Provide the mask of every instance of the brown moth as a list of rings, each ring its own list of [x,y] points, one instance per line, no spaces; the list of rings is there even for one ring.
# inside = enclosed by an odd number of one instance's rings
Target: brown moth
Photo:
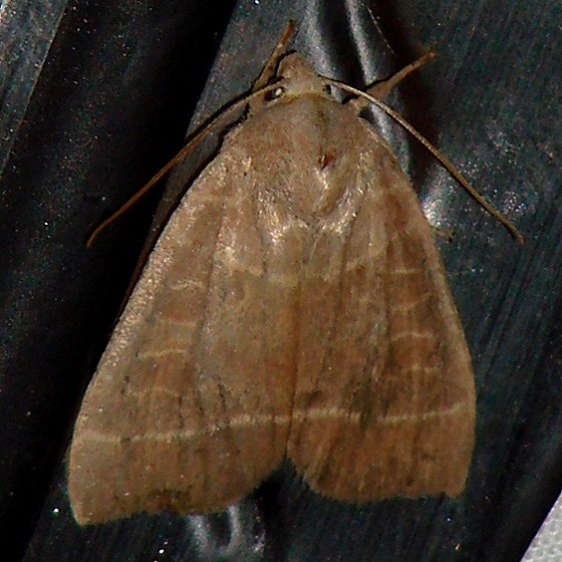
[[[220,151],[187,192],[159,238],[87,390],[74,431],[69,462],[69,494],[75,518],[81,524],[102,522],[142,511],[151,512],[166,508],[183,513],[220,511],[249,493],[288,457],[311,488],[332,499],[360,503],[399,495],[412,498],[441,493],[455,496],[464,489],[474,442],[475,390],[469,352],[431,230],[411,186],[387,144],[351,103],[339,104],[326,90],[326,82],[297,54],[289,54],[279,62],[277,89],[252,104],[250,116],[227,135]]]

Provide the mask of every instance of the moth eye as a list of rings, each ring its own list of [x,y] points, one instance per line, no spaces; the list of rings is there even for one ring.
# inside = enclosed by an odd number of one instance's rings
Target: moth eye
[[[264,97],[266,101],[272,101],[281,98],[285,93],[285,88],[280,86],[266,93]]]
[[[324,93],[328,94],[328,95],[332,96],[332,86],[329,84],[324,84],[323,89]]]

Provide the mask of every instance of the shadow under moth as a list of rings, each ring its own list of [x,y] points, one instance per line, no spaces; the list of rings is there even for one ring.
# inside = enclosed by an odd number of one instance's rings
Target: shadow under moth
[[[103,522],[141,512],[169,509],[182,513],[219,511],[248,494],[288,457],[312,490],[339,501],[364,502],[395,496],[458,495],[465,485],[474,442],[475,390],[470,356],[431,230],[408,180],[388,146],[370,123],[358,116],[359,104],[337,102],[327,90],[327,84],[299,54],[288,54],[258,81],[275,84],[251,98],[248,117],[226,135],[220,150],[189,189],[162,232],[114,332],[83,401],[72,438],[68,477],[69,495],[76,520],[82,524]]]

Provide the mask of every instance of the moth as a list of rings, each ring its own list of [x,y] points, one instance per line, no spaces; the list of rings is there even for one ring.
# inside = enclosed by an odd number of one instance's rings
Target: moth
[[[358,116],[358,105],[336,102],[326,83],[299,54],[283,55],[273,75],[274,85],[252,99],[249,116],[226,135],[220,150],[183,197],[158,240],[114,332],[83,401],[74,430],[69,459],[68,491],[76,520],[82,524],[103,522],[136,513],[170,509],[181,513],[220,511],[249,493],[288,457],[311,489],[335,500],[360,503],[396,496],[413,497],[444,493],[454,497],[464,489],[474,444],[475,388],[470,356],[430,225],[424,217],[415,193],[387,143],[370,123]]]

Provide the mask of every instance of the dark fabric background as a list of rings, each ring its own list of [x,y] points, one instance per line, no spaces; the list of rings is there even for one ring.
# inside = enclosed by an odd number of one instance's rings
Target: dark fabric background
[[[559,492],[562,479],[562,367],[561,304],[562,234],[560,158],[561,11],[559,2],[528,3],[521,0],[479,0],[475,2],[402,0],[396,2],[273,0],[210,3],[205,1],[41,2],[11,0],[0,8],[1,83],[0,142],[1,184],[0,255],[0,559],[7,561],[193,561],[228,560],[317,561],[518,560]],[[357,84],[387,76],[432,46],[440,57],[402,85],[389,101],[452,159],[474,185],[524,233],[527,243],[520,248],[499,224],[488,217],[422,149],[386,121],[380,123],[416,187],[431,222],[456,231],[453,242],[438,241],[472,352],[478,391],[477,443],[466,492],[458,499],[391,500],[362,506],[343,505],[312,494],[286,464],[248,498],[224,514],[211,517],[138,516],[116,523],[81,529],[73,521],[67,500],[64,456],[81,397],[105,345],[148,229],[158,192],[105,231],[90,252],[83,245],[89,231],[137,189],[179,147],[199,99],[196,122],[249,88],[290,16],[300,25],[294,45],[323,73]],[[171,186],[184,185],[198,163],[192,159],[174,174]]]

